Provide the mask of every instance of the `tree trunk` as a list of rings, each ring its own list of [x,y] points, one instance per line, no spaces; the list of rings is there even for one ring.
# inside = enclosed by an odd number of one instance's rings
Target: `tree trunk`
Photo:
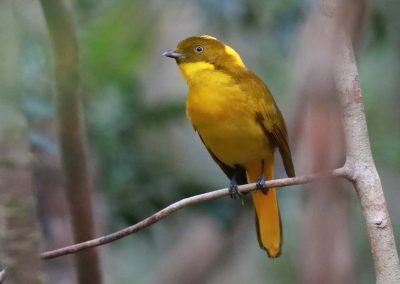
[[[303,27],[297,55],[297,80],[295,88],[299,100],[293,133],[297,148],[296,153],[298,174],[318,172],[339,167],[344,164],[345,156],[343,130],[340,106],[336,94],[331,67],[333,59],[333,52],[329,34],[329,27],[325,25],[320,16],[319,10],[311,12]],[[334,180],[309,184],[305,187],[304,196],[305,213],[300,226],[301,230],[300,251],[298,264],[300,281],[308,284],[319,283],[353,283],[353,254],[350,242],[349,221],[349,197],[341,181]]]
[[[352,28],[351,24],[343,20],[353,17],[346,0],[338,0],[335,7],[331,9],[321,0],[321,8],[322,12],[334,26],[336,30],[336,36],[335,41],[337,52],[335,59],[334,76],[337,90],[340,98],[343,111],[343,119],[346,147],[346,161],[345,166],[359,198],[366,223],[373,257],[376,276],[376,283],[383,284],[400,283],[400,266],[392,227],[386,204],[382,187],[374,162],[371,151],[360,83],[352,43],[351,32]]]
[[[63,0],[41,0],[42,5],[53,47],[54,55],[55,73],[58,109],[59,129],[59,139],[61,147],[62,163],[65,179],[65,189],[70,210],[75,243],[94,238],[94,226],[91,190],[92,186],[87,156],[85,133],[83,125],[80,95],[80,85],[78,53],[78,45],[71,12],[67,8]],[[101,284],[101,276],[99,256],[95,248],[76,254],[76,266],[80,284]]]
[[[19,92],[18,87],[19,61],[17,31],[14,15],[13,1],[2,0],[0,4],[0,80],[1,84],[0,111],[0,270],[3,270],[1,278],[5,278],[5,283],[15,284],[26,283],[38,284],[43,283],[43,275],[41,271],[39,255],[40,237],[36,216],[36,208],[34,195],[32,189],[32,180],[30,166],[30,153],[27,138],[27,124],[22,114],[16,106],[17,98]]]

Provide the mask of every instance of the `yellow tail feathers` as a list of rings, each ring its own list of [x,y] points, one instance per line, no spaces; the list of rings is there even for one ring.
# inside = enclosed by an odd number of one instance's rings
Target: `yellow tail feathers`
[[[252,195],[256,213],[256,221],[257,235],[260,247],[266,251],[269,257],[278,257],[281,253],[282,241],[283,243],[282,226],[276,189],[271,187],[266,195],[260,191],[253,192]],[[256,182],[259,178],[262,171],[262,166],[263,162],[257,161],[246,166],[246,170],[248,182]],[[266,180],[272,179],[274,175],[274,162],[272,158],[272,161],[265,161],[263,172]]]
[[[256,223],[258,240],[261,248],[266,250],[268,256],[273,258],[277,257],[281,254],[282,238],[282,228],[278,202],[275,188],[270,188],[267,194],[263,194],[263,193],[259,191],[252,193],[255,208],[256,212]]]

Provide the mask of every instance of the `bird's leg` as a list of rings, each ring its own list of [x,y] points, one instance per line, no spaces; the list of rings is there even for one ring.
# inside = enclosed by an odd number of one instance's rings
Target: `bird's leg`
[[[230,197],[234,199],[241,198],[242,198],[242,194],[238,189],[238,184],[236,178],[236,174],[234,174],[231,179],[230,183],[229,188]]]
[[[268,194],[268,188],[265,184],[265,179],[263,174],[262,174],[257,181],[256,185],[257,189],[261,190],[262,193],[267,194]]]
[[[262,160],[261,173],[259,179],[258,179],[256,184],[256,188],[262,191],[262,193],[267,194],[268,192],[268,188],[265,184],[264,169],[264,160]]]

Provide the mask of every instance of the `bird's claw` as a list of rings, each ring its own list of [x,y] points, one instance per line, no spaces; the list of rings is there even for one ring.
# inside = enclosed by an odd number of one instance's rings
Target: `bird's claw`
[[[268,192],[268,188],[265,183],[265,179],[263,175],[261,175],[256,184],[256,188],[262,192],[263,194],[267,194]]]
[[[238,185],[235,183],[231,182],[230,186],[229,184],[229,189],[230,197],[234,199],[241,198],[242,198],[243,194],[238,190]]]

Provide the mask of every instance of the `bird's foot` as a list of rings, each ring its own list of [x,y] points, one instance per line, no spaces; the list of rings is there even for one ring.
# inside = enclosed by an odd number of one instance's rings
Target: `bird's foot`
[[[230,186],[229,184],[229,189],[230,197],[234,199],[241,198],[242,198],[243,194],[238,190],[238,185],[235,181],[231,181]]]
[[[256,188],[262,192],[264,194],[268,194],[268,188],[265,183],[265,180],[264,175],[261,175],[256,184]]]

